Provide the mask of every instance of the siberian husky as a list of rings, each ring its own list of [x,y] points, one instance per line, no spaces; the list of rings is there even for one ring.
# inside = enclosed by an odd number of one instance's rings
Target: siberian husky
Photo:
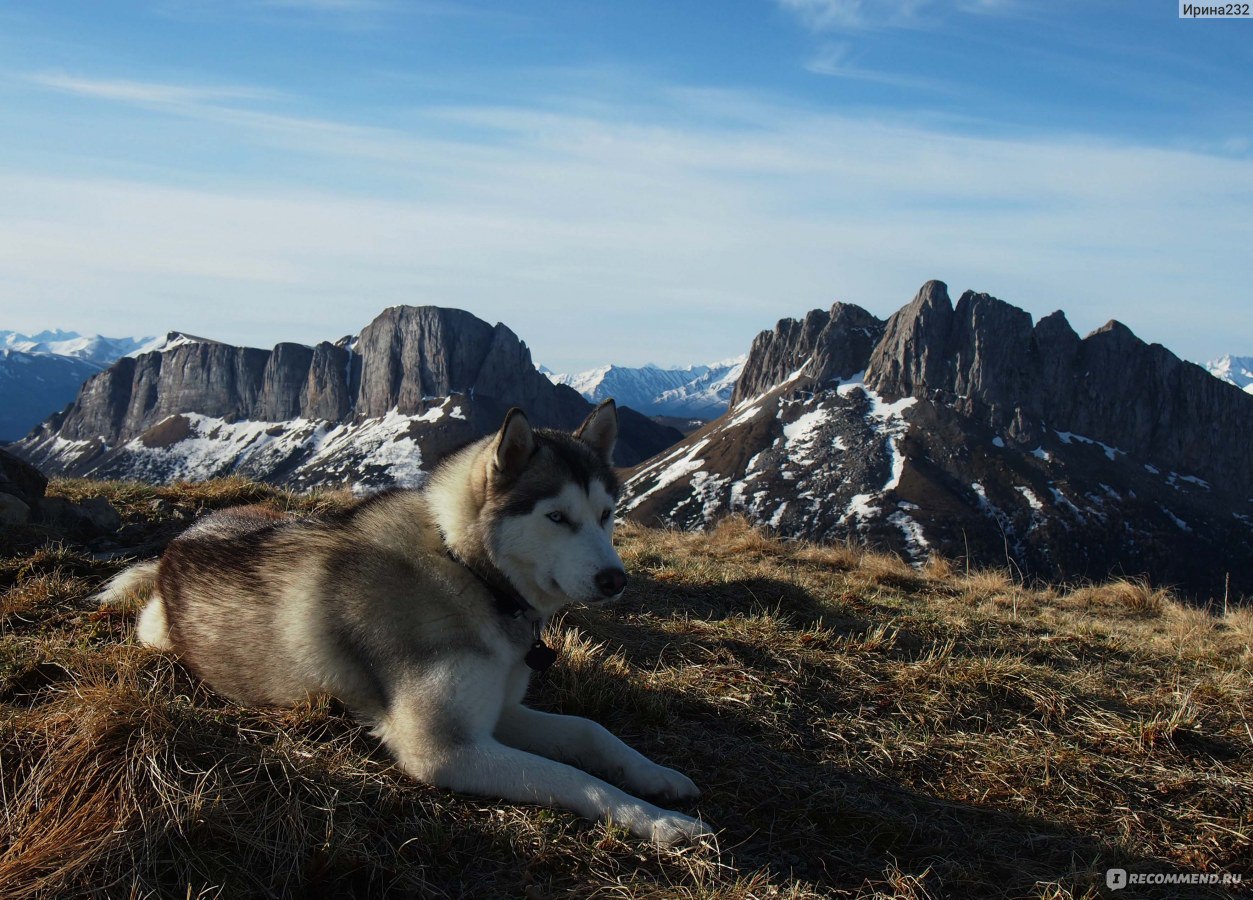
[[[212,513],[173,541],[160,559],[127,569],[105,589],[104,600],[143,588],[153,591],[136,627],[140,643],[175,653],[216,691],[244,704],[289,706],[311,694],[331,694],[371,725],[403,770],[420,781],[457,791],[568,809],[588,819],[612,821],[643,838],[666,844],[697,839],[709,833],[701,820],[642,801],[636,794],[671,801],[694,800],[700,793],[688,776],[653,762],[589,719],[536,711],[521,704],[532,670],[548,665],[554,654],[539,639],[544,622],[566,604],[611,601],[622,594],[627,578],[611,540],[618,485],[610,460],[619,427],[614,402],[608,399],[572,434],[531,427],[521,410],[510,410],[499,431],[446,458],[421,490],[384,492],[336,516],[295,520],[256,506]],[[582,770],[584,766],[628,789],[624,790]]]

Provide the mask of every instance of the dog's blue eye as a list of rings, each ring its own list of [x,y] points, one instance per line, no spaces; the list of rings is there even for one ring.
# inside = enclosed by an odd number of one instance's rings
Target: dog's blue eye
[[[557,524],[564,524],[568,521],[565,515],[560,512],[554,511],[547,514],[547,518],[551,521]]]

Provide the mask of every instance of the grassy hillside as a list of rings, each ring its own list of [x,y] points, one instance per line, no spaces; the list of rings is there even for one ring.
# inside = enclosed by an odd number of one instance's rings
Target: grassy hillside
[[[718,847],[661,850],[567,814],[454,795],[412,783],[395,770],[370,736],[332,703],[286,710],[238,708],[213,695],[172,660],[134,645],[134,609],[99,608],[86,598],[125,561],[102,561],[49,533],[10,530],[0,549],[0,897],[470,896],[749,897],[863,896],[1056,898],[1106,896],[1104,870],[1253,873],[1253,621],[1248,609],[1216,616],[1179,605],[1166,592],[1127,582],[1070,589],[1022,586],[1002,572],[966,572],[937,561],[920,572],[882,555],[772,541],[734,520],[703,537],[626,527],[618,541],[633,580],[626,601],[613,609],[571,612],[552,629],[563,659],[531,692],[536,707],[592,716],[654,758],[689,773],[705,792],[696,808],[720,833]],[[162,488],[82,482],[54,482],[49,491],[74,498],[106,496],[124,513],[126,541],[151,553],[202,509],[256,500],[305,511],[346,502],[341,496],[292,497],[245,481]],[[1164,887],[1122,896],[1222,896],[1221,889]]]

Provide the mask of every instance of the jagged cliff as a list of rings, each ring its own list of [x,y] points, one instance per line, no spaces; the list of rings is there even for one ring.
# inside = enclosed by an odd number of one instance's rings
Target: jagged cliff
[[[781,319],[773,331],[763,331],[754,340],[744,367],[732,393],[731,406],[777,387],[803,369],[805,377],[817,383],[825,383],[834,379],[845,379],[864,370],[871,353],[883,334],[884,322],[858,306],[836,302],[829,311],[813,310],[801,320]]]
[[[503,323],[493,326],[459,309],[402,306],[385,310],[356,337],[308,346],[283,342],[267,352],[172,332],[159,350],[124,359],[85,382],[74,403],[13,447],[16,452],[51,473],[164,480],[239,472],[270,481],[306,486],[315,484],[417,482],[428,466],[451,448],[495,429],[509,406],[522,406],[537,426],[575,427],[592,407],[573,390],[550,382],[533,366],[527,346]],[[617,462],[629,466],[659,451],[682,435],[623,408]]]
[[[889,319],[884,337],[869,359],[865,383],[890,399],[911,396],[937,401],[1025,446],[1036,447],[1050,431],[1074,432],[1117,448],[1135,448],[1137,455],[1160,467],[1189,472],[1243,494],[1253,493],[1253,456],[1247,452],[1251,421],[1249,398],[1195,364],[1181,360],[1162,346],[1143,342],[1124,325],[1114,320],[1081,339],[1058,310],[1033,325],[1030,314],[986,294],[966,291],[954,307],[942,282],[925,284],[916,299]]]
[[[1033,324],[1030,314],[985,294],[965,292],[954,306],[943,283],[932,281],[885,323],[859,308],[842,304],[785,321],[755,338],[729,413],[633,471],[626,484],[625,507],[640,521],[701,528],[729,512],[739,512],[788,536],[822,540],[862,539],[920,560],[933,552],[1060,578],[1142,573],[1205,597],[1234,593],[1253,594],[1253,466],[1246,435],[1253,433],[1253,398],[1114,322],[1081,339],[1059,311]]]

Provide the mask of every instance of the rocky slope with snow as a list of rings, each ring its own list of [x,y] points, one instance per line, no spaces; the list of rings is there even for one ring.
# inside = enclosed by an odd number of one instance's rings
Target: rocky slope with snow
[[[86,379],[122,356],[142,346],[149,338],[108,338],[100,335],[84,336],[77,333],[57,330],[28,335],[12,331],[0,331],[0,442],[20,439],[48,416],[71,402]]]
[[[755,340],[727,414],[631,472],[622,509],[638,520],[698,529],[729,513],[740,512],[786,536],[828,541],[857,540],[896,550],[919,562],[933,552],[1060,579],[1139,573],[1207,598],[1233,594],[1253,594],[1253,467],[1245,436],[1253,431],[1253,398],[1112,322],[1081,340],[1059,312],[1033,323],[1027,313],[988,295],[965,292],[954,307],[942,282],[932,282],[885,323],[856,307],[841,305],[781,323]]]
[[[555,383],[568,385],[594,404],[612,398],[647,415],[683,419],[713,419],[725,412],[746,358],[745,356],[704,365],[696,365],[683,368],[665,369],[652,365],[637,368],[609,365],[577,374],[554,374],[545,370],[545,374]]]
[[[349,484],[367,486],[418,484],[431,464],[453,448],[498,428],[509,406],[521,406],[537,426],[574,428],[593,407],[573,390],[550,382],[534,368],[526,345],[503,324],[493,326],[464,311],[434,307],[389,308],[355,336],[310,347],[286,342],[268,350],[235,346],[173,332],[150,351],[122,359],[84,384],[75,402],[11,449],[49,473],[163,482],[238,473],[266,481],[300,487]],[[665,448],[682,436],[629,409],[621,409],[617,463],[630,466]]]

